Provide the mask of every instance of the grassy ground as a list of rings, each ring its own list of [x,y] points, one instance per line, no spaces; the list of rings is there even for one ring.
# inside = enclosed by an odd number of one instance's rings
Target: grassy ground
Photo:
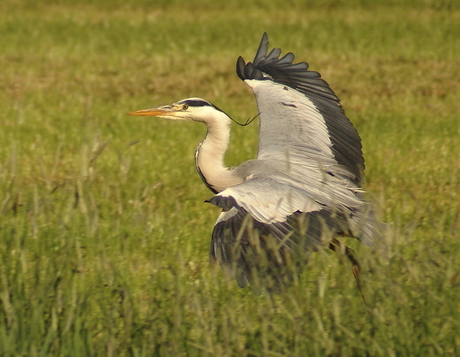
[[[332,1],[307,5],[302,1],[216,2],[148,1],[5,1],[0,2],[0,67],[0,128],[0,355],[5,356],[391,356],[455,356],[460,354],[460,241],[460,141],[459,114],[460,81],[460,9],[456,1],[383,1],[379,3]],[[207,98],[242,122],[257,113],[251,93],[235,75],[234,64],[238,55],[252,59],[263,31],[267,31],[273,45],[294,53],[322,74],[342,100],[345,109],[362,136],[367,167],[366,186],[390,227],[386,238],[388,249],[385,257],[351,242],[362,260],[368,309],[364,306],[347,263],[330,252],[316,253],[300,281],[285,294],[271,299],[226,281],[219,268],[208,265],[209,236],[219,210],[202,202],[211,197],[194,170],[193,151],[204,134],[204,127],[194,123],[177,123],[125,116],[126,112],[194,96]],[[257,124],[243,128],[235,127],[226,163],[232,166],[254,156],[257,145]]]

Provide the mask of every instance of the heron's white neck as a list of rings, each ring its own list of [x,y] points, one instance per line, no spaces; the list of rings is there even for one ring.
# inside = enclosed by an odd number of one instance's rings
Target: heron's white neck
[[[207,135],[197,148],[195,155],[197,169],[205,184],[213,191],[220,192],[229,187],[233,186],[242,182],[242,180],[234,176],[233,171],[224,165],[224,155],[227,149],[230,137],[230,127],[231,121],[229,117],[222,112],[214,112],[203,121],[207,127]]]

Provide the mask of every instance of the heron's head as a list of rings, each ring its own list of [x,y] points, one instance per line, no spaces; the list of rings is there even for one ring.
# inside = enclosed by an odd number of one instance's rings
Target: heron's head
[[[221,113],[227,116],[224,112],[206,100],[199,98],[189,98],[178,101],[172,104],[153,108],[139,110],[128,113],[129,115],[138,116],[153,116],[166,119],[175,120],[192,120],[207,123],[219,113]]]

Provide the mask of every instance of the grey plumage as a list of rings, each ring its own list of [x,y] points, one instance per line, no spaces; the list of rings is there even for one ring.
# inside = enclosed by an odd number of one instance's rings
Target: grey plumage
[[[309,65],[304,62],[292,64],[295,57],[293,53],[288,53],[279,60],[281,50],[275,48],[268,55],[268,37],[265,32],[253,62],[245,64],[243,58],[239,57],[237,61],[237,74],[243,81],[252,79],[259,80],[269,79],[276,83],[282,84],[299,92],[309,99],[320,113],[326,123],[332,145],[332,151],[337,162],[347,167],[355,176],[354,183],[361,184],[364,168],[364,161],[361,150],[361,140],[356,130],[346,116],[340,104],[339,99],[317,71],[308,71]]]

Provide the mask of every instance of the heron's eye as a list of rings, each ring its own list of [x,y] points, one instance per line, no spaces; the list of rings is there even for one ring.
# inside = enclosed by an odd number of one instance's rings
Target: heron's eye
[[[187,110],[189,106],[187,104],[183,104],[182,107],[183,110]]]

